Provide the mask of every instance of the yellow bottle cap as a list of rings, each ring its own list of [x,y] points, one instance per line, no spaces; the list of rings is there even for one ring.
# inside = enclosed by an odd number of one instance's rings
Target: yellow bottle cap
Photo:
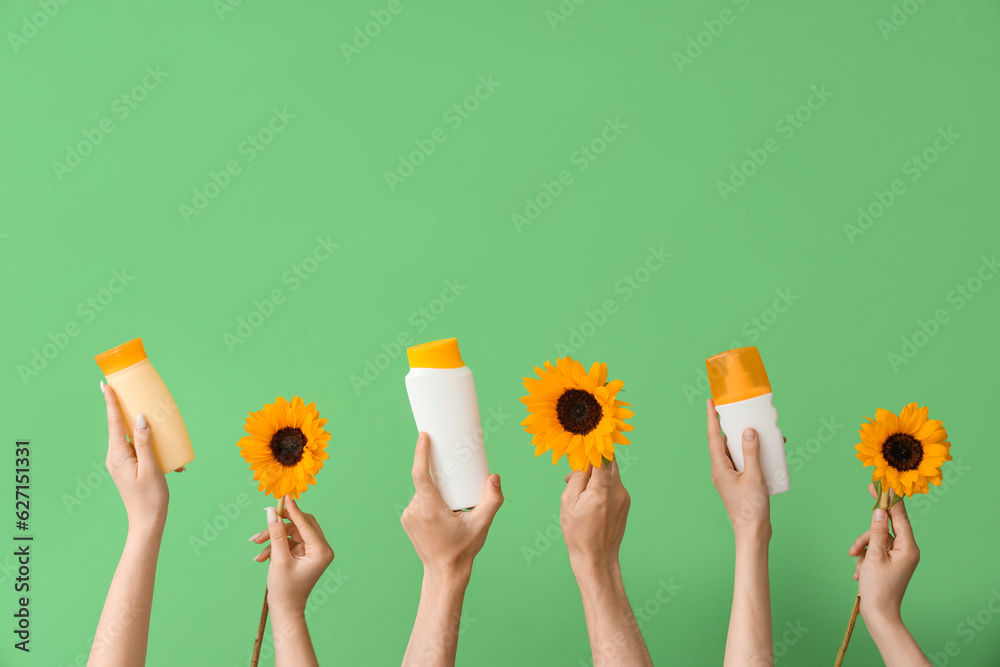
[[[712,398],[717,406],[744,400],[771,393],[771,387],[759,352],[756,347],[742,347],[715,355],[705,360]]]
[[[459,368],[465,365],[460,355],[457,338],[447,338],[410,347],[406,351],[411,368]]]
[[[96,356],[95,360],[103,372],[107,376],[131,366],[147,358],[141,338],[136,338]]]

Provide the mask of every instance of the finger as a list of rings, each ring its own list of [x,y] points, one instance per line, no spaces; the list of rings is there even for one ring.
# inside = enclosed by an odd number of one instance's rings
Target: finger
[[[426,495],[437,494],[437,490],[429,470],[430,442],[429,436],[425,433],[421,431],[416,444],[414,462],[412,470],[412,478],[416,491],[421,495]]]
[[[135,421],[135,427],[133,437],[139,472],[141,474],[163,474],[153,452],[151,441],[151,434],[149,426],[145,417],[142,413],[137,413]]]
[[[117,460],[132,458],[133,454],[126,440],[126,432],[116,395],[113,389],[102,381],[100,386],[105,398],[106,405],[109,435],[108,457]]]
[[[182,466],[176,469],[175,468],[175,472],[179,472],[178,473],[186,471],[186,467]]]
[[[870,530],[867,530],[859,536],[849,548],[849,556],[856,557],[863,553],[869,542],[870,538]]]
[[[743,431],[742,442],[742,446],[744,457],[744,474],[749,474],[756,478],[763,479],[763,474],[760,462],[760,446],[758,434],[754,428],[747,428]]]
[[[325,543],[326,541],[321,530],[317,524],[301,511],[294,499],[290,496],[285,496],[285,508],[289,515],[292,522],[289,526],[290,530],[293,534],[298,535],[297,539],[305,544],[315,545]]]
[[[592,466],[588,465],[586,469],[582,471],[574,471],[570,473],[568,482],[564,494],[572,498],[576,498],[586,489],[593,472]]]
[[[295,523],[289,522],[285,524],[286,533],[294,543],[303,543],[304,540],[298,527]],[[264,530],[251,536],[248,541],[258,544],[262,544],[270,540],[270,534],[268,530]]]
[[[870,494],[874,499],[878,500],[878,494],[876,494],[874,485],[875,484],[871,483],[868,486],[868,490]]]
[[[894,544],[889,547],[899,546],[904,550],[908,550],[917,546],[915,540],[903,499],[901,498],[892,507],[889,511],[891,519],[893,532],[895,536]]]
[[[873,511],[870,533],[869,546],[866,557],[881,560],[885,560],[888,546],[889,535],[887,514],[883,508],[878,508]]]
[[[858,537],[849,549],[849,556],[857,556],[863,554],[868,546],[870,541],[870,529]],[[894,544],[894,539],[892,535],[889,535],[887,542],[887,549],[892,549]]]
[[[729,456],[726,450],[726,444],[721,431],[721,426],[713,399],[707,399],[707,433],[710,455],[713,466],[733,470],[735,469]]]
[[[484,498],[472,511],[473,514],[478,516],[489,525],[492,523],[494,517],[504,501],[499,475],[493,474],[488,477],[486,484],[486,489]]]
[[[269,558],[272,550],[270,544],[268,544],[261,553],[254,556],[253,561],[258,562],[263,562]],[[290,541],[290,538],[286,538],[289,540],[289,545],[292,549],[296,546],[295,542]]]
[[[266,507],[269,534],[271,542],[271,557],[274,564],[283,565],[291,561],[290,547],[286,538],[286,531],[284,522],[278,516],[275,507]]]
[[[572,475],[572,473],[568,473],[564,478],[564,483],[568,483]]]
[[[616,477],[613,473],[610,466],[606,465],[603,465],[599,468],[593,469],[590,480],[588,483],[588,488],[593,487],[608,487],[614,484]]]

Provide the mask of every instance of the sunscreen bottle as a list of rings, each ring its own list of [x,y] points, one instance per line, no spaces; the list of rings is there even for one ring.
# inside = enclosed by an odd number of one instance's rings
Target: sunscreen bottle
[[[137,413],[142,413],[150,426],[153,453],[162,471],[166,473],[191,463],[195,457],[188,433],[179,411],[169,391],[155,369],[149,361],[140,338],[137,338],[97,355],[95,359],[117,397],[127,432],[131,438],[134,428],[134,421]]]
[[[456,338],[448,338],[407,348],[410,370],[404,380],[417,429],[428,434],[430,441],[431,474],[444,501],[453,511],[470,508],[480,503],[484,496],[489,472],[484,446],[484,440],[472,371],[463,363]]]
[[[778,413],[772,402],[772,392],[762,360],[756,347],[744,347],[721,353],[707,359],[706,364],[711,393],[727,440],[728,451],[737,471],[744,472],[744,462],[742,444],[742,432],[749,427],[756,429],[760,446],[760,463],[771,496],[790,489],[787,461],[782,432],[777,423]]]

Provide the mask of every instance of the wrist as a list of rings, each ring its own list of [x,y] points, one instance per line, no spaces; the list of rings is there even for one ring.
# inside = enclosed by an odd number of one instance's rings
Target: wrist
[[[431,565],[425,565],[423,578],[425,583],[431,584],[436,588],[453,590],[458,589],[465,590],[471,578],[472,562],[466,563],[458,563]]]
[[[772,535],[772,528],[769,520],[763,522],[747,523],[738,525],[734,524],[734,531],[735,541],[738,548],[751,549],[767,549]]]
[[[127,534],[127,541],[137,542],[150,544],[158,546],[161,541],[165,526],[165,517],[164,520],[146,521],[134,521],[129,518]]]
[[[268,606],[274,623],[280,621],[285,624],[299,622],[305,623],[305,604],[294,604],[287,601],[277,600],[272,602],[269,598]]]
[[[861,610],[865,623],[871,634],[876,634],[893,631],[905,627],[899,610],[887,609],[883,607],[878,607],[874,609],[867,608],[864,604],[864,598],[862,598],[862,605]]]
[[[623,587],[621,576],[620,564],[617,558],[609,562],[601,563],[592,559],[571,559],[571,567],[580,588],[610,588]]]

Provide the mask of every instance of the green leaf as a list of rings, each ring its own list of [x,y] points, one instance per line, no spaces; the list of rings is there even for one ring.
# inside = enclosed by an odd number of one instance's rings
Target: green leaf
[[[894,495],[888,506],[889,510],[890,509],[898,502],[902,500],[901,496]]]
[[[879,502],[882,492],[882,483],[881,479],[874,480],[874,485],[875,493],[876,497],[875,504],[872,509],[873,511],[878,508]]]

